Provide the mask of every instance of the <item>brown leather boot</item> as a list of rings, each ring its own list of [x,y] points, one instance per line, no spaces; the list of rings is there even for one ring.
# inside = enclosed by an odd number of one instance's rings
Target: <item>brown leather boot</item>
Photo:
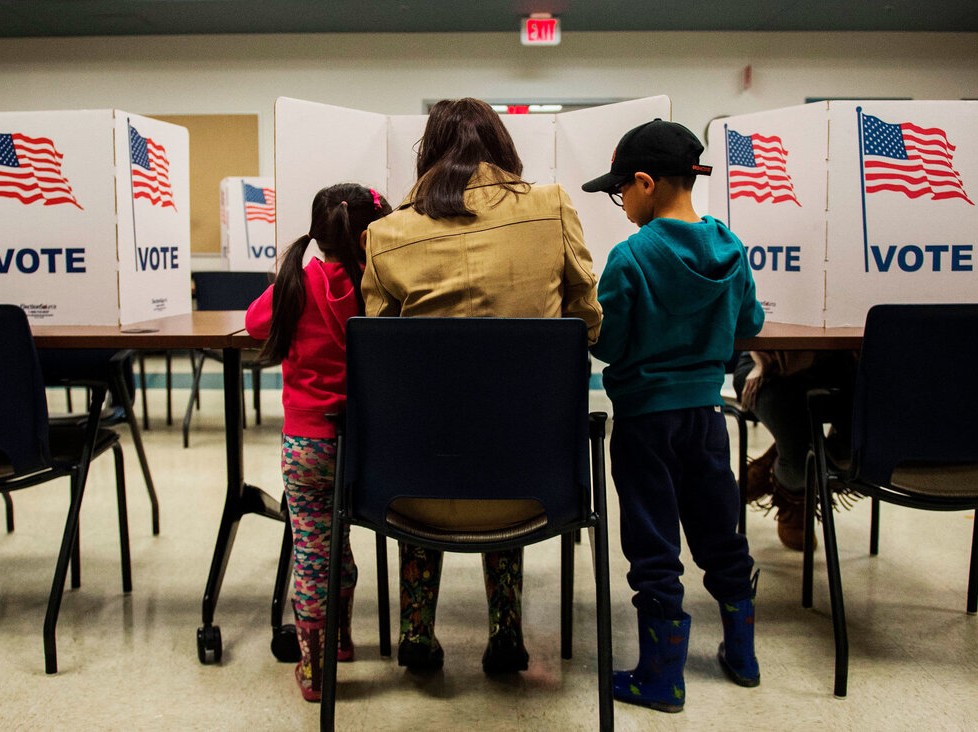
[[[774,484],[774,492],[772,496],[772,506],[777,509],[776,518],[779,539],[785,547],[795,551],[803,551],[804,547],[805,515],[805,497],[804,492],[797,492],[788,490],[775,479],[772,471],[772,480]],[[817,539],[813,539],[815,545],[817,545]]]
[[[759,457],[748,462],[747,469],[747,486],[745,500],[749,503],[757,501],[772,494],[774,489],[774,480],[772,472],[777,455],[776,445],[772,444],[768,450]]]

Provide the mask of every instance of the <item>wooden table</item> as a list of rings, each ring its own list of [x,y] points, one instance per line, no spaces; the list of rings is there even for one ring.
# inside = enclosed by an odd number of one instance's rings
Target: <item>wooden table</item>
[[[196,311],[190,314],[173,316],[124,326],[84,326],[32,325],[32,330],[37,348],[83,348],[150,349],[223,348],[232,347],[231,339],[234,334],[244,332],[244,311]]]
[[[838,327],[828,328],[780,323],[771,321],[765,323],[760,333],[752,338],[736,340],[735,350],[754,350],[758,351],[769,350],[858,350],[862,344],[863,327]]]
[[[195,311],[189,314],[121,326],[31,326],[37,348],[173,349],[211,348],[223,350],[223,360],[227,482],[225,503],[202,603],[202,625],[197,632],[198,655],[201,662],[219,661],[222,653],[220,630],[213,622],[215,608],[239,521],[244,514],[253,513],[284,521],[280,500],[274,499],[259,488],[246,484],[243,472],[243,413],[241,397],[241,349],[261,345],[244,332],[244,311]],[[273,608],[273,630],[278,631],[281,626],[282,603],[277,580]],[[276,612],[279,622],[276,627]]]

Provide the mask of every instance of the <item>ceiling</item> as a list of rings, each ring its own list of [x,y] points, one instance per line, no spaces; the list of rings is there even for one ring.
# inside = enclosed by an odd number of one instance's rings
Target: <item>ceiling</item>
[[[762,0],[356,0],[91,0],[0,0],[0,37],[35,37],[252,33],[355,32],[519,32],[519,19],[533,12],[550,12],[560,18],[562,32],[597,31],[900,31],[978,32],[978,2],[971,0]]]

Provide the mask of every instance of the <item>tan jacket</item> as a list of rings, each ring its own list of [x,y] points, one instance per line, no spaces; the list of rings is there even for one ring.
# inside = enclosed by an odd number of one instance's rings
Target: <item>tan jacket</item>
[[[559,184],[526,186],[526,193],[515,194],[494,183],[491,167],[483,163],[473,176],[465,193],[466,206],[477,214],[474,218],[432,219],[417,213],[411,206],[412,196],[393,213],[371,224],[367,233],[367,256],[362,288],[367,316],[546,317],[577,317],[586,321],[590,344],[597,340],[601,319],[590,252],[585,248],[580,220],[566,192]]]

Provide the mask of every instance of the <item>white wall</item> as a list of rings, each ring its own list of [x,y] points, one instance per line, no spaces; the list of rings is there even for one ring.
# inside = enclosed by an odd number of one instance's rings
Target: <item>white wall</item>
[[[874,33],[564,33],[560,47],[522,48],[516,30],[508,34],[467,34],[452,36],[429,34],[333,34],[238,36],[163,36],[130,38],[0,39],[0,111],[115,107],[141,114],[259,113],[261,175],[273,173],[273,107],[276,96],[287,96],[390,114],[423,113],[423,100],[465,96],[493,99],[569,100],[635,98],[666,93],[673,100],[673,117],[702,136],[710,118],[799,104],[807,97],[909,97],[917,99],[978,98],[978,34]],[[751,88],[742,89],[742,71],[749,63],[753,70]]]

